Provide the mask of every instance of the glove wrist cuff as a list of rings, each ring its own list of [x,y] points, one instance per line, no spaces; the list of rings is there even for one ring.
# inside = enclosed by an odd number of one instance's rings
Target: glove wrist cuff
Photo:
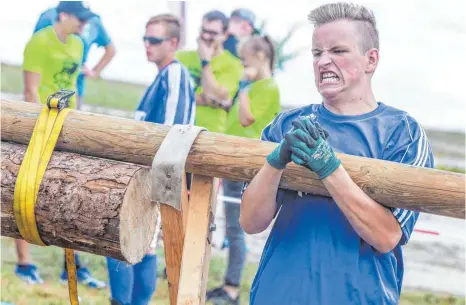
[[[340,166],[341,162],[337,157],[333,157],[335,158],[330,162],[327,163],[322,169],[317,172],[318,175],[321,180],[328,177],[329,176]]]
[[[267,162],[273,167],[280,170],[285,168],[287,164],[287,163],[282,162],[280,159],[280,145],[279,145],[266,157]]]

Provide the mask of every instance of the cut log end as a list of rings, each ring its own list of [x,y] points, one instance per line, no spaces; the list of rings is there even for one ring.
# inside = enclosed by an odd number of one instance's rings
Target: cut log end
[[[127,188],[121,209],[120,216],[120,245],[122,254],[129,263],[133,264],[139,262],[150,248],[150,244],[156,231],[158,212],[158,205],[151,202],[150,193],[150,169],[141,169],[135,173]]]

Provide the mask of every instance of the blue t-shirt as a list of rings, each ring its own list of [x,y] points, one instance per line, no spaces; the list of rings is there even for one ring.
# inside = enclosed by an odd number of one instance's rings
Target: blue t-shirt
[[[239,42],[237,38],[233,35],[230,34],[224,42],[224,49],[229,51],[230,53],[239,58],[238,50],[238,46]]]
[[[259,268],[251,289],[250,305],[303,305],[308,304],[331,305],[370,305],[393,305],[398,304],[402,283],[404,266],[401,246],[407,243],[419,214],[415,212],[401,209],[390,209],[398,221],[402,229],[402,237],[398,245],[388,253],[382,254],[361,239],[332,198],[279,189],[277,197],[277,204],[280,210],[264,249]],[[300,116],[309,116],[320,123],[330,134],[327,140],[336,152],[403,163],[423,167],[433,167],[433,155],[425,132],[419,124],[405,112],[380,103],[378,107],[370,113],[354,116],[345,116],[333,114],[322,105],[316,104],[281,113],[263,130],[262,141],[280,142],[287,131],[292,128],[291,122]]]
[[[179,61],[173,61],[162,69],[158,73],[153,83],[147,89],[138,107],[135,115],[135,119],[161,124],[171,125],[176,124],[194,124],[196,108],[195,99],[194,85],[190,77],[189,71]]]
[[[93,44],[95,44],[99,47],[105,47],[111,43],[111,39],[104,27],[99,16],[95,16],[89,19],[82,32],[79,36],[83,42],[84,47],[83,52],[83,58],[82,63],[84,64],[87,60],[88,55],[89,51]],[[41,14],[38,20],[34,29],[34,33],[48,26],[55,24],[57,19],[58,14],[55,8],[51,8]],[[83,96],[84,92],[84,75],[80,74],[78,77],[77,84],[78,96]]]

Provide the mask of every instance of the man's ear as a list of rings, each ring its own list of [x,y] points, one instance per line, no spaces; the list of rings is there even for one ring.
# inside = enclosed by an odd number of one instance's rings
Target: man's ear
[[[60,12],[58,15],[58,21],[60,21],[60,22],[68,19],[69,17],[69,15],[63,12]]]
[[[177,50],[180,42],[177,38],[174,37],[170,39],[170,44],[173,49],[173,50]]]
[[[366,52],[367,64],[366,62],[365,72],[368,73],[374,73],[375,69],[376,70],[379,60],[379,53],[378,49],[374,48],[372,48]]]

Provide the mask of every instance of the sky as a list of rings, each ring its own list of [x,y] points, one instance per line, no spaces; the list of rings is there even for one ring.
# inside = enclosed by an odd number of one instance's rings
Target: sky
[[[466,53],[466,24],[463,12],[466,2],[462,0],[437,0],[381,1],[355,1],[373,10],[376,15],[380,37],[380,62],[373,80],[373,88],[377,99],[385,103],[407,111],[424,126],[444,129],[464,131],[466,118],[466,94],[462,87],[466,65],[464,58]],[[104,72],[103,77],[148,84],[156,74],[156,68],[146,61],[142,41],[145,23],[151,15],[168,11],[168,3],[164,1],[122,1],[97,0],[89,1],[91,8],[100,15],[117,48],[117,56]],[[329,1],[288,0],[284,2],[260,0],[231,0],[227,1],[211,0],[193,0],[187,2],[187,48],[195,48],[202,15],[212,9],[219,9],[228,15],[234,8],[245,7],[251,9],[256,13],[259,22],[267,20],[267,33],[274,37],[283,37],[296,22],[303,24],[290,41],[289,50],[311,46],[312,26],[307,23],[307,15],[312,8]],[[22,60],[22,51],[32,32],[33,27],[41,11],[58,3],[48,0],[1,2],[0,16],[1,38],[9,44],[2,43],[0,57],[2,61],[19,64]],[[281,90],[282,104],[286,106],[300,106],[312,103],[319,103],[321,99],[315,88],[312,67],[312,55],[310,49],[285,66],[285,71],[275,74]],[[91,65],[97,61],[102,51],[93,49],[89,59]]]

